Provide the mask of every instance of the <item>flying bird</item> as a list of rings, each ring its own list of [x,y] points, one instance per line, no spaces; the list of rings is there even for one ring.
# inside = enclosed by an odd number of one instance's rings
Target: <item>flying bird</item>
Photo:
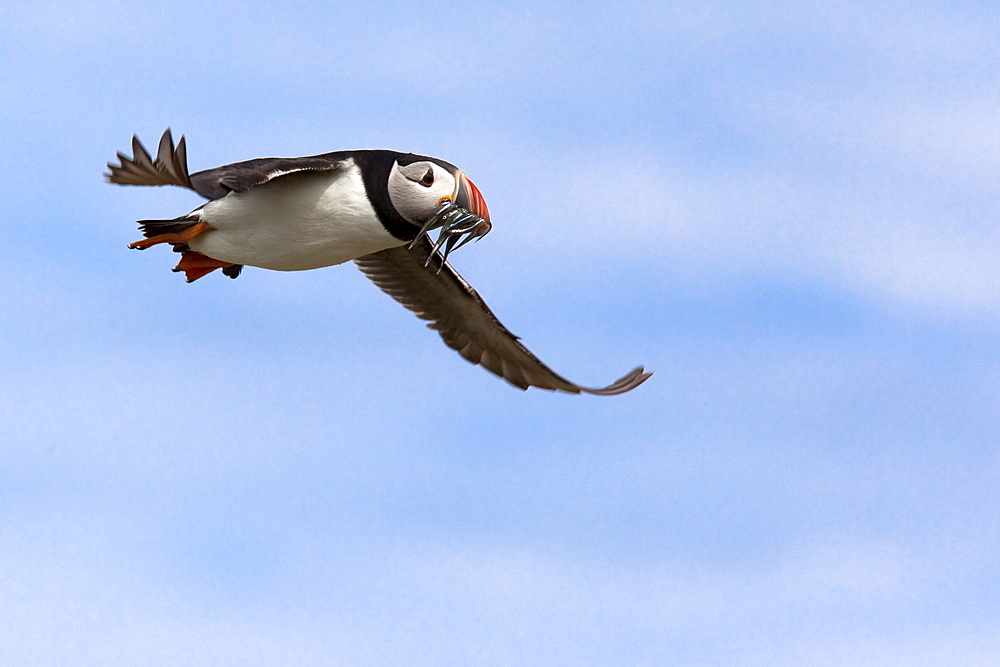
[[[107,181],[116,184],[150,186],[174,185],[192,190],[208,201],[187,214],[170,220],[139,220],[145,238],[128,246],[139,251],[164,242],[182,255],[174,271],[183,272],[190,283],[217,269],[231,278],[238,277],[244,265],[283,271],[306,270],[353,261],[376,285],[439,332],[444,342],[472,363],[480,365],[522,390],[532,387],[578,394],[616,395],[635,389],[651,375],[640,366],[604,388],[587,388],[562,378],[539,360],[496,317],[474,289],[447,262],[448,253],[472,239],[479,239],[491,230],[489,210],[480,191],[460,168],[437,158],[385,150],[340,151],[305,157],[253,159],[188,174],[185,137],[175,144],[168,128],[161,137],[155,161],[135,135],[132,140],[132,158],[117,152],[118,164],[108,163]],[[436,243],[428,237],[433,229],[441,229]]]

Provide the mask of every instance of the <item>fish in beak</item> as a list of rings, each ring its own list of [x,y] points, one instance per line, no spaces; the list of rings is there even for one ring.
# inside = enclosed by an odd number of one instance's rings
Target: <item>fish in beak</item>
[[[492,227],[489,216],[489,210],[484,198],[479,190],[463,171],[458,170],[455,175],[455,189],[450,197],[444,197],[436,210],[423,226],[410,246],[411,250],[419,240],[431,230],[440,227],[441,231],[431,254],[441,249],[444,261],[451,251],[455,250],[471,240],[481,238],[491,231]]]

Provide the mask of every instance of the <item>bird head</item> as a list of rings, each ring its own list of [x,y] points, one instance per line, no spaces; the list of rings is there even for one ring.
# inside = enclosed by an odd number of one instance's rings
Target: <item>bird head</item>
[[[435,212],[443,202],[448,201],[489,222],[489,210],[481,192],[463,171],[448,163],[418,155],[406,154],[397,158],[390,171],[388,183],[389,196],[393,206],[404,219],[416,225],[423,225]]]

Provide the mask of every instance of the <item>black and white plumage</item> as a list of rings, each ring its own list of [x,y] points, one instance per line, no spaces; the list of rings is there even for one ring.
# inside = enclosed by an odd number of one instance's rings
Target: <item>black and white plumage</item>
[[[175,271],[183,271],[191,282],[218,268],[234,279],[244,265],[287,271],[317,268],[352,261],[379,287],[438,331],[445,342],[472,363],[481,365],[522,390],[532,386],[547,390],[604,395],[622,394],[640,385],[651,375],[640,366],[605,388],[586,388],[566,380],[544,365],[496,318],[474,289],[455,271],[421,230],[443,202],[452,202],[474,222],[468,234],[479,237],[490,230],[489,211],[475,184],[452,164],[430,157],[380,150],[341,151],[306,157],[255,159],[188,174],[184,137],[175,146],[168,128],[161,139],[155,161],[134,136],[131,157],[118,153],[119,165],[109,163],[108,181],[125,185],[174,185],[191,189],[209,201],[177,219],[139,221],[146,238],[129,246],[140,249],[167,242],[183,255]]]

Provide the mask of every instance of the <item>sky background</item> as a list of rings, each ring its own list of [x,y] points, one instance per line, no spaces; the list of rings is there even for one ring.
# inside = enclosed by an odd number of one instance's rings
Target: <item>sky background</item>
[[[501,4],[41,2],[0,4],[0,155],[4,257],[0,269],[0,663],[23,665],[433,665],[1000,665],[1000,183],[1000,12],[994,3],[505,2]],[[174,217],[200,203],[180,189],[114,187],[103,182],[104,164],[136,133],[151,147],[167,126],[187,137],[192,171],[259,156],[292,156],[355,148],[389,148],[439,156],[469,172],[490,203],[494,232],[453,256],[453,263],[536,354],[574,382],[603,386],[640,362],[656,374],[637,391],[610,398],[519,391],[462,359],[350,265],[290,274],[249,269],[235,282],[216,274],[187,286],[166,249],[130,252],[138,218]]]

